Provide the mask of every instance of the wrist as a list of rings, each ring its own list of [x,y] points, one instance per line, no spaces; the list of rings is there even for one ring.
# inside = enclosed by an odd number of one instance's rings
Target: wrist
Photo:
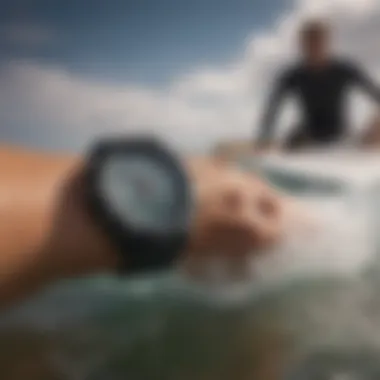
[[[56,221],[52,221],[53,231],[48,250],[58,252],[59,259],[58,263],[59,277],[75,276],[87,274],[128,269],[135,272],[156,269],[169,263],[181,248],[184,238],[183,233],[186,222],[186,218],[188,203],[186,181],[167,157],[160,147],[155,145],[139,145],[139,141],[131,141],[124,145],[116,144],[112,140],[99,143],[95,148],[86,164],[77,164],[68,171],[62,180],[57,198]],[[105,154],[112,158],[120,150],[125,153],[128,160],[128,153],[139,158],[140,154],[150,160],[155,159],[176,181],[178,201],[183,209],[185,220],[179,214],[179,222],[185,225],[176,229],[172,235],[163,235],[163,239],[157,237],[155,233],[151,234],[149,229],[136,230],[128,228],[128,215],[114,215],[109,208],[115,201],[113,193],[101,192],[98,186]],[[190,177],[199,176],[199,167],[206,167],[201,158],[186,162],[185,170]],[[120,186],[120,182],[116,182],[114,186]],[[133,148],[138,148],[135,154]],[[131,253],[126,257],[125,252]],[[189,182],[194,182],[192,177]],[[135,212],[132,206],[131,211]]]
[[[61,278],[111,272],[115,272],[118,264],[118,257],[114,248],[103,230],[97,226],[88,209],[83,182],[84,167],[82,163],[76,163],[67,170],[57,184],[50,232],[44,250],[53,272],[56,276]]]

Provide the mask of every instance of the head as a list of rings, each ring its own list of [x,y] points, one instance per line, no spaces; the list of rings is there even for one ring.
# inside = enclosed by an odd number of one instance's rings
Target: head
[[[327,61],[329,57],[330,41],[330,31],[329,27],[325,22],[318,20],[313,20],[304,23],[301,28],[300,33],[300,46],[302,54],[307,63],[314,65],[318,65],[322,64]]]

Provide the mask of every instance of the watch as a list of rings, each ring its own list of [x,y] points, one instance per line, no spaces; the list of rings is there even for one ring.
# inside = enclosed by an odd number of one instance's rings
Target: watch
[[[169,267],[186,247],[189,234],[193,202],[190,182],[179,158],[167,147],[157,139],[145,137],[113,138],[100,140],[90,150],[86,165],[84,176],[85,195],[92,218],[104,231],[119,253],[120,263],[119,270],[122,274],[126,272],[131,273],[165,269]]]

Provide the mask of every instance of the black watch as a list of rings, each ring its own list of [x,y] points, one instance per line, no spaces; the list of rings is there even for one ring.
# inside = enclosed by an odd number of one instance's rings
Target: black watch
[[[98,141],[90,151],[84,175],[84,183],[89,210],[94,220],[105,232],[120,254],[120,272],[135,273],[169,268],[186,246],[189,235],[192,210],[192,201],[191,186],[180,160],[165,145],[154,139],[153,138],[114,138]]]

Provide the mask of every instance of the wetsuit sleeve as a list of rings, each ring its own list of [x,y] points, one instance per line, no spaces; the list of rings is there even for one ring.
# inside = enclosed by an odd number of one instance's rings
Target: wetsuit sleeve
[[[274,127],[278,111],[283,99],[291,87],[292,80],[292,76],[290,72],[285,72],[278,78],[275,84],[266,106],[264,112],[261,122],[259,126],[260,130],[256,142],[260,144],[267,142],[271,140],[275,131],[274,132]]]
[[[357,67],[351,67],[349,72],[352,80],[358,85],[372,98],[380,105],[380,86],[375,83],[367,74],[366,72]]]

